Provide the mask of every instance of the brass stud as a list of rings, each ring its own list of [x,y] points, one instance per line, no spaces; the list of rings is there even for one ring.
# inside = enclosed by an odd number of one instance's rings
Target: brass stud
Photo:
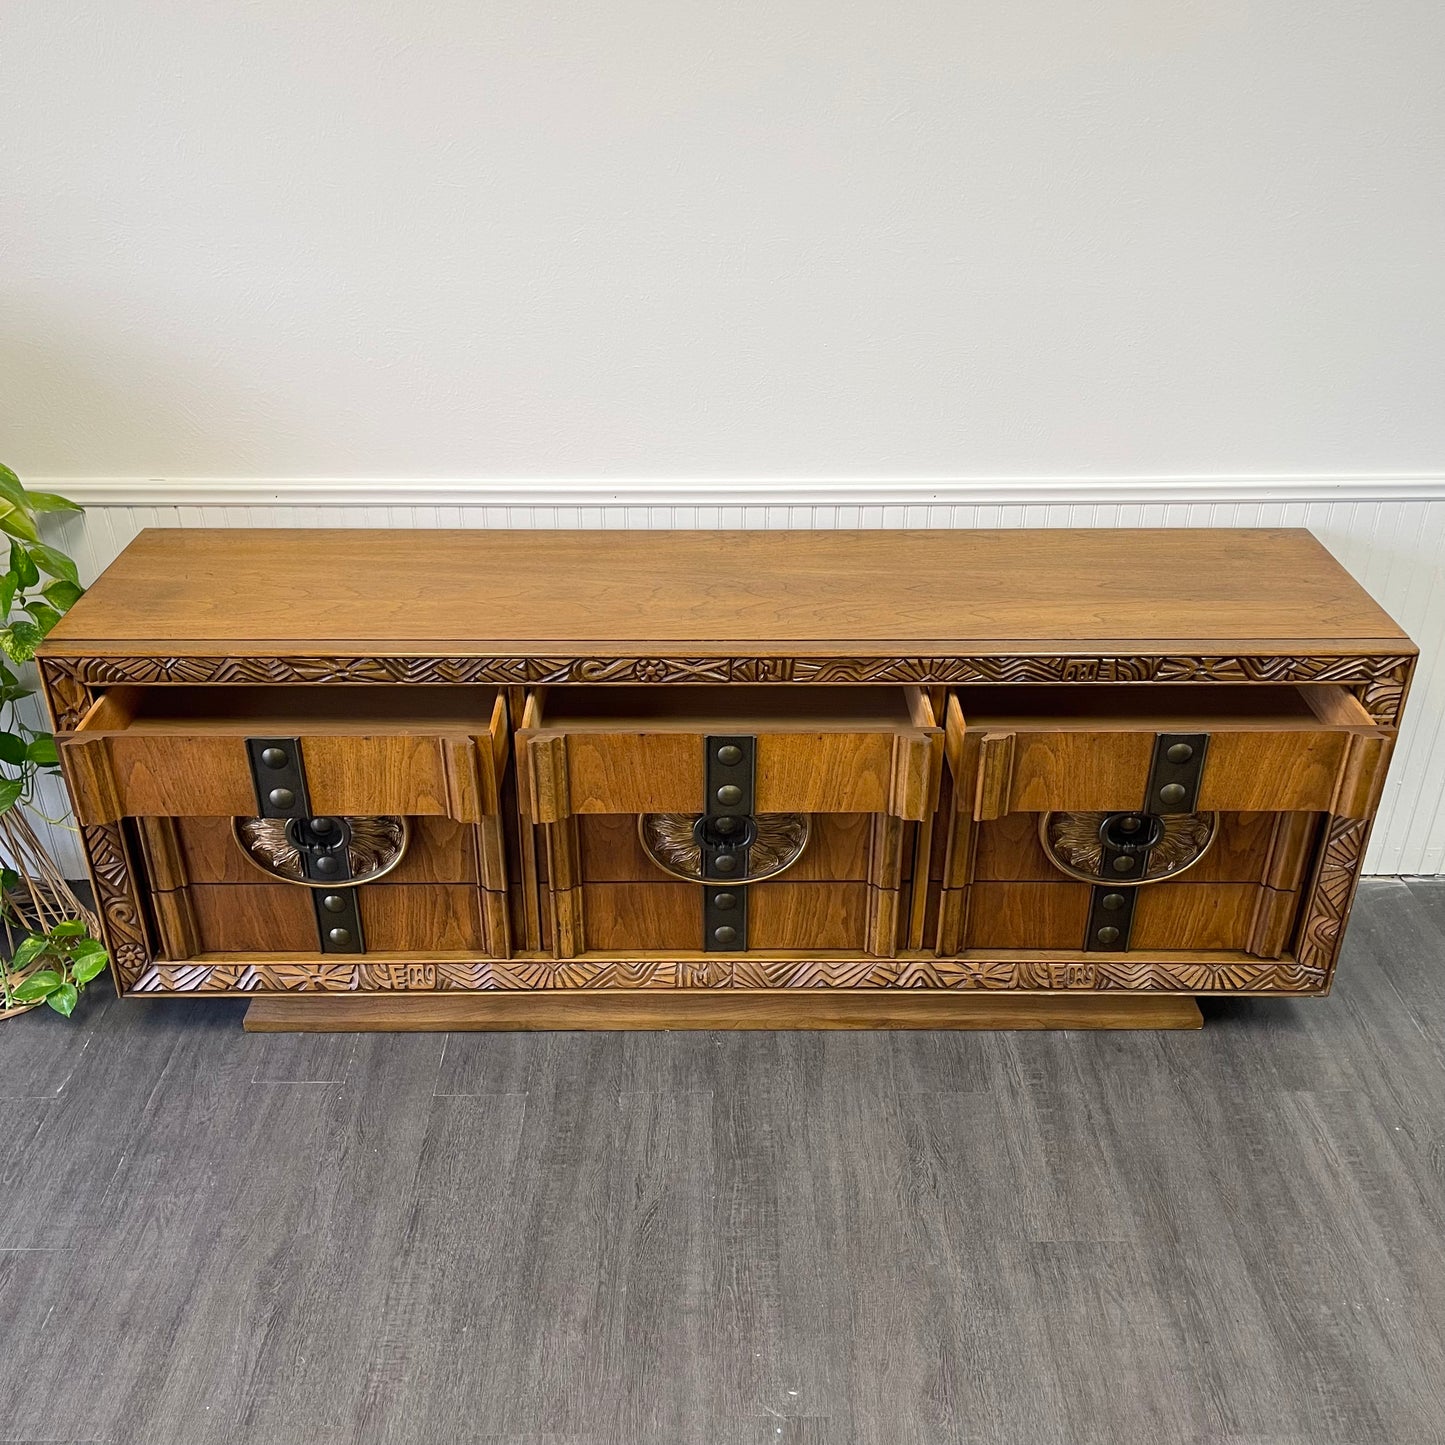
[[[1188,763],[1194,755],[1194,750],[1192,745],[1185,743],[1177,743],[1167,748],[1166,757],[1169,762],[1176,764]]]
[[[720,747],[717,752],[717,760],[724,765],[731,766],[738,764],[742,758],[742,751],[737,745],[728,744]]]
[[[730,925],[721,925],[713,930],[713,937],[716,942],[723,944],[731,944],[735,942],[738,936],[737,929]]]
[[[712,901],[715,908],[721,911],[730,911],[737,906],[737,895],[731,892],[724,891],[715,894]]]
[[[1107,894],[1100,900],[1101,907],[1110,911],[1116,911],[1124,907],[1127,900],[1123,894],[1115,892]]]
[[[260,753],[261,761],[270,768],[277,769],[286,766],[289,761],[288,755],[283,749],[276,747],[267,747]]]
[[[1162,802],[1172,805],[1182,802],[1187,795],[1187,789],[1181,783],[1169,783],[1160,789],[1159,796]]]
[[[329,855],[324,855],[315,859],[313,866],[316,872],[328,875],[335,874],[339,869],[340,863],[336,857]]]
[[[740,803],[743,795],[740,787],[731,783],[718,788],[715,795],[718,803],[725,806],[734,806]]]
[[[278,787],[268,792],[268,801],[272,806],[283,809],[292,807],[296,800],[294,792],[288,788]]]
[[[344,946],[351,942],[352,935],[348,929],[341,927],[333,927],[327,934],[328,939],[333,945]]]
[[[331,833],[336,827],[335,819],[327,817],[318,817],[310,820],[310,826],[313,832],[323,835]]]
[[[731,873],[736,870],[738,863],[737,855],[729,853],[720,853],[713,860],[713,866],[720,873]]]
[[[1113,860],[1112,867],[1115,872],[1122,874],[1133,872],[1135,865],[1135,858],[1130,855],[1121,855]]]
[[[1120,937],[1120,930],[1113,926],[1105,926],[1098,929],[1095,936],[1098,942],[1107,945],[1117,942]]]
[[[344,911],[347,905],[346,898],[342,895],[333,893],[324,895],[322,899],[322,905],[325,910],[332,913],[339,913]]]

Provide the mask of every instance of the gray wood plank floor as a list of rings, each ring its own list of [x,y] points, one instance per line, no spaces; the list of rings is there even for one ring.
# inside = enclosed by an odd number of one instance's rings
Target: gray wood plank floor
[[[1445,882],[1366,884],[1332,999],[1213,1002],[1202,1034],[747,1033],[345,1036],[243,1035],[237,1004],[118,1004],[96,989],[70,1024],[42,1012],[0,1026],[0,1441],[152,1445],[941,1445],[1204,1445],[1428,1445],[1445,1440]]]

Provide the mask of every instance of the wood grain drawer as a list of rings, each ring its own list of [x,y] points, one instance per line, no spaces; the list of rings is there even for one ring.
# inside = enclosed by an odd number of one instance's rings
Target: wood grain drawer
[[[58,747],[79,820],[85,824],[112,822],[123,816],[216,817],[249,816],[259,811],[245,742],[248,737],[293,737],[299,739],[312,811],[326,815],[390,814],[475,821],[498,811],[500,781],[509,744],[505,699],[496,688],[466,686],[392,688],[362,685],[329,688],[284,686],[233,688],[214,686],[114,687],[100,697],[75,732],[61,738]]]
[[[151,876],[157,887],[172,888],[189,883],[255,885],[266,882],[256,867],[243,853],[234,836],[230,818],[184,817],[173,819],[143,819],[138,828]],[[386,876],[391,884],[478,882],[478,842],[474,825],[439,817],[411,819],[409,846],[401,862]],[[492,886],[506,887],[504,878]]]
[[[517,741],[523,805],[535,822],[554,823],[569,815],[697,811],[704,805],[704,739],[712,733],[756,736],[755,810],[759,813],[886,813],[912,821],[928,818],[936,802],[943,740],[924,695],[919,689],[842,687],[812,689],[762,686],[684,687],[573,687],[538,690],[529,696]]]
[[[1130,944],[1131,954],[1153,951],[1240,951],[1262,956],[1279,956],[1297,901],[1297,894],[1246,883],[1199,884],[1183,882],[1146,885],[1137,891]],[[1079,950],[1084,948],[1089,919],[1091,890],[1087,884],[1064,882],[994,882],[974,884],[969,896],[966,941],[967,948],[1007,950]]]
[[[1346,688],[1323,685],[1204,685],[1012,686],[960,688],[951,695],[947,719],[950,758],[962,809],[978,819],[994,819],[1013,812],[1151,810],[1145,796],[1158,735],[1205,733],[1209,735],[1195,807],[1199,811],[1259,812],[1297,810],[1367,816],[1375,804],[1388,756],[1389,738]]]
[[[784,878],[749,886],[749,946],[751,950],[863,950],[866,940],[869,889],[865,883],[800,882]],[[585,884],[581,889],[587,951],[604,952],[696,951],[700,944],[701,902],[699,887],[681,882],[609,882]]]
[[[191,885],[177,898],[160,900],[172,909],[182,905],[189,913],[191,953],[315,954],[318,949],[316,920],[309,891],[298,886],[261,885]],[[464,885],[394,885],[388,882],[359,888],[357,898],[368,954],[458,952],[483,954],[488,950],[478,890]]]

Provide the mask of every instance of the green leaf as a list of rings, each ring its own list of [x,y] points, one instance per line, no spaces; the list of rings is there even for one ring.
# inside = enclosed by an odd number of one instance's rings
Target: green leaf
[[[14,806],[23,792],[24,784],[22,779],[9,779],[0,782],[0,815]]]
[[[22,940],[16,948],[9,965],[11,972],[18,972],[26,968],[50,948],[49,940],[43,935],[31,934]]]
[[[61,976],[53,970],[45,969],[36,972],[14,989],[12,995],[17,1002],[34,1002],[44,998],[52,991],[63,984]]]
[[[5,686],[0,688],[0,704],[13,702],[22,698],[34,695],[35,689],[16,686]]]
[[[35,624],[40,630],[42,635],[46,635],[61,619],[61,615],[57,610],[45,603],[32,601],[25,604],[25,610],[29,612]]]
[[[39,570],[26,548],[13,541],[10,548],[10,570],[17,575],[20,591],[33,586],[39,581]]]
[[[34,735],[26,750],[27,760],[43,767],[52,767],[58,765],[59,760],[57,747],[53,735],[46,733]]]
[[[55,513],[60,512],[83,513],[85,509],[80,505],[61,495],[51,493],[28,491],[27,496],[31,510],[36,513]]]
[[[63,1016],[68,1017],[72,1014],[78,1000],[78,988],[72,983],[63,983],[46,996],[45,1001],[49,1007]]]
[[[82,961],[97,957],[104,959],[109,958],[104,944],[93,938],[85,938],[74,945],[71,957],[73,961]]]
[[[76,962],[71,970],[77,985],[83,986],[92,980],[105,970],[109,961],[108,956],[102,948],[98,954],[87,956],[83,962]]]
[[[7,892],[19,886],[21,881],[20,874],[15,870],[7,866],[0,865],[0,892]]]
[[[20,580],[13,571],[7,571],[0,579],[0,621],[8,618]]]
[[[27,756],[27,745],[24,739],[13,733],[0,731],[0,762],[12,765],[18,765],[24,762]]]
[[[6,500],[0,500],[0,531],[33,543],[39,541],[39,535],[34,522],[29,513]]]
[[[53,577],[62,578],[73,583],[78,583],[78,571],[73,560],[58,550],[38,541],[31,544],[28,550],[32,558],[42,570]]]
[[[0,630],[0,649],[15,662],[26,662],[32,660],[43,637],[39,629],[31,622],[22,619],[14,622]]]
[[[31,506],[29,496],[15,471],[0,463],[0,497],[15,507],[28,510]]]
[[[84,593],[85,589],[76,582],[72,582],[66,579],[51,581],[43,589],[43,594],[53,606],[63,613],[69,609]],[[3,593],[0,593],[0,600],[3,600]]]
[[[70,919],[61,923],[48,932],[51,939],[84,937],[88,936],[88,927],[82,919]]]

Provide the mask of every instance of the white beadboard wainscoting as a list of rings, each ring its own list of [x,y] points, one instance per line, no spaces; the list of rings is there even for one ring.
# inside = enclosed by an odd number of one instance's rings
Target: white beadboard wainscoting
[[[88,513],[56,526],[57,540],[74,552],[87,582],[145,527],[686,528],[1308,527],[1412,635],[1422,654],[1366,866],[1375,874],[1429,875],[1445,869],[1445,477],[1392,478],[1084,480],[1009,482],[668,483],[654,482],[505,483],[84,480],[29,478],[32,487],[65,492],[88,506]],[[53,841],[67,863],[79,867],[72,838],[57,829]],[[1159,578],[1160,607],[1168,609],[1170,578]]]

